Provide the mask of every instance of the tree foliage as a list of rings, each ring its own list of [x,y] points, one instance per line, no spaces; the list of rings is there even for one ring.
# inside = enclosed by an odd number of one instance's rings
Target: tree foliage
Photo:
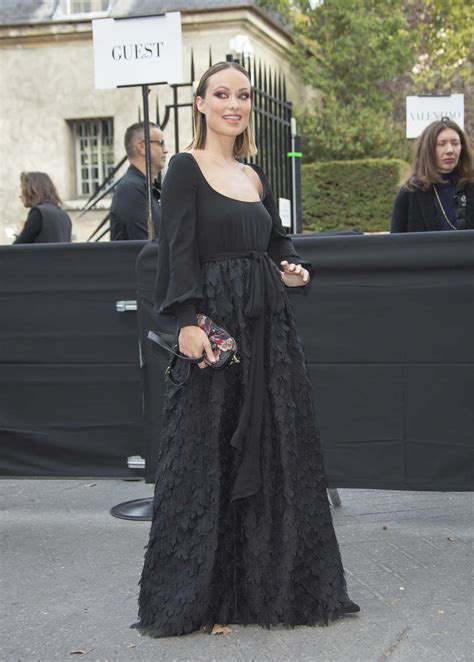
[[[394,122],[390,114],[361,104],[351,103],[343,105],[331,98],[326,98],[324,105],[316,110],[306,111],[299,115],[299,132],[302,136],[304,158],[306,162],[316,161],[361,159],[368,157],[375,158],[396,155],[406,155],[401,125]]]
[[[296,23],[298,40],[298,64],[305,80],[344,105],[353,104],[378,108],[387,106],[386,88],[387,82],[404,73],[412,58],[411,40],[399,0],[385,0],[381,3],[377,0],[326,0],[323,4],[300,14]]]
[[[459,90],[466,84],[472,83],[473,69],[473,37],[474,7],[472,3],[459,0],[405,0],[405,11],[410,25],[417,35],[417,52],[416,61],[411,71],[411,78],[414,89],[421,93],[449,93],[455,88]]]
[[[410,80],[407,86],[410,94],[447,94],[463,92],[465,96],[465,129],[473,138],[474,126],[474,54],[473,43],[474,5],[464,0],[405,0],[404,7],[408,18],[410,29],[416,34],[417,48],[416,58],[410,73]]]
[[[305,156],[309,160],[350,159],[368,157],[393,157],[406,158],[408,146],[404,138],[405,95],[411,94],[446,93],[472,89],[472,4],[460,0],[320,0],[261,0],[261,5],[278,12],[290,26],[295,37],[294,60],[304,81],[320,91],[320,102],[301,114]]]

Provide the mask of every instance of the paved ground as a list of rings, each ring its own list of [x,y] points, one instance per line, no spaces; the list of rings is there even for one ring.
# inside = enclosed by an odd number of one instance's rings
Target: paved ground
[[[108,514],[110,507],[121,501],[149,496],[152,488],[141,482],[68,480],[0,480],[2,512],[2,565],[0,655],[1,662],[46,662],[84,659],[89,662],[135,661],[218,662],[302,661],[327,662],[458,662],[472,658],[473,599],[471,542],[473,494],[422,493],[340,490],[343,506],[333,512],[352,598],[361,604],[362,612],[326,627],[263,630],[257,627],[235,627],[232,635],[225,637],[197,633],[189,636],[159,640],[142,637],[128,626],[136,620],[137,585],[149,523],[118,520]]]

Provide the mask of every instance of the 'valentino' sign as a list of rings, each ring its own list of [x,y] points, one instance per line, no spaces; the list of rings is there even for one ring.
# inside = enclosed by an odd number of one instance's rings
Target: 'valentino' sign
[[[455,94],[447,96],[406,96],[406,138],[416,138],[421,134],[425,127],[434,121],[439,120],[443,117],[448,117],[458,124],[463,130],[464,126],[464,94]]]
[[[161,15],[123,19],[108,18],[93,20],[93,34],[95,73],[95,86],[100,89],[113,88],[120,86],[141,85],[165,82],[172,84],[183,82],[182,75],[182,41],[180,12],[173,12]]]

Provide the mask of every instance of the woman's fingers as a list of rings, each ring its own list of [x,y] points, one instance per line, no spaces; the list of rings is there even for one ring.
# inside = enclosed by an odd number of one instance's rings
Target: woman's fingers
[[[282,261],[281,265],[283,269],[282,275],[283,279],[287,286],[298,286],[309,283],[310,277],[309,272],[303,266],[299,264],[289,263],[286,261]],[[290,277],[286,281],[285,277]]]
[[[198,364],[199,369],[207,368],[209,363],[215,363],[215,356],[210,345],[209,341],[207,341],[203,346],[203,351],[206,360]]]
[[[205,352],[205,343],[210,344],[206,335],[198,326],[188,326],[182,328],[179,335],[178,343],[180,352],[186,356],[192,358],[200,358]]]
[[[180,352],[186,356],[193,358],[198,358],[204,355],[205,361],[200,362],[198,365],[200,369],[207,367],[207,365],[215,363],[215,356],[210,345],[207,335],[202,330],[197,327],[185,327],[180,331],[179,344]]]
[[[192,358],[198,358],[204,355],[205,360],[201,361],[198,365],[201,370],[211,364],[215,363],[216,359],[208,338],[203,330],[196,326],[189,326],[181,328],[178,341],[180,352],[186,356]]]
[[[303,269],[301,265],[292,263],[288,263],[287,261],[283,261],[282,260],[281,265],[286,273],[300,273],[302,269]]]
[[[293,264],[295,263],[291,263],[291,264],[286,261],[281,262],[281,266],[282,265],[285,272],[288,273],[293,273],[297,267],[298,265]]]
[[[309,272],[303,266],[299,264],[289,263],[286,261],[282,261],[281,265],[283,268],[285,274],[296,276],[300,276],[306,284],[309,280]]]
[[[204,343],[204,347],[203,347],[205,355],[206,358],[209,363],[215,363],[216,359],[213,351],[209,342],[207,338],[206,337],[206,342]]]

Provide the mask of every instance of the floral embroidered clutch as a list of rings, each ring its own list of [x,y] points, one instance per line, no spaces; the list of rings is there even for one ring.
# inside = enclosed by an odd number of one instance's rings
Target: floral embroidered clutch
[[[213,322],[214,321],[204,314],[198,314],[197,317],[198,326],[205,332],[209,339],[211,347],[217,361],[213,364],[209,363],[205,357],[204,360],[212,369],[222,369],[232,362],[239,362],[236,357],[237,349],[237,344],[234,338],[226,331]]]

